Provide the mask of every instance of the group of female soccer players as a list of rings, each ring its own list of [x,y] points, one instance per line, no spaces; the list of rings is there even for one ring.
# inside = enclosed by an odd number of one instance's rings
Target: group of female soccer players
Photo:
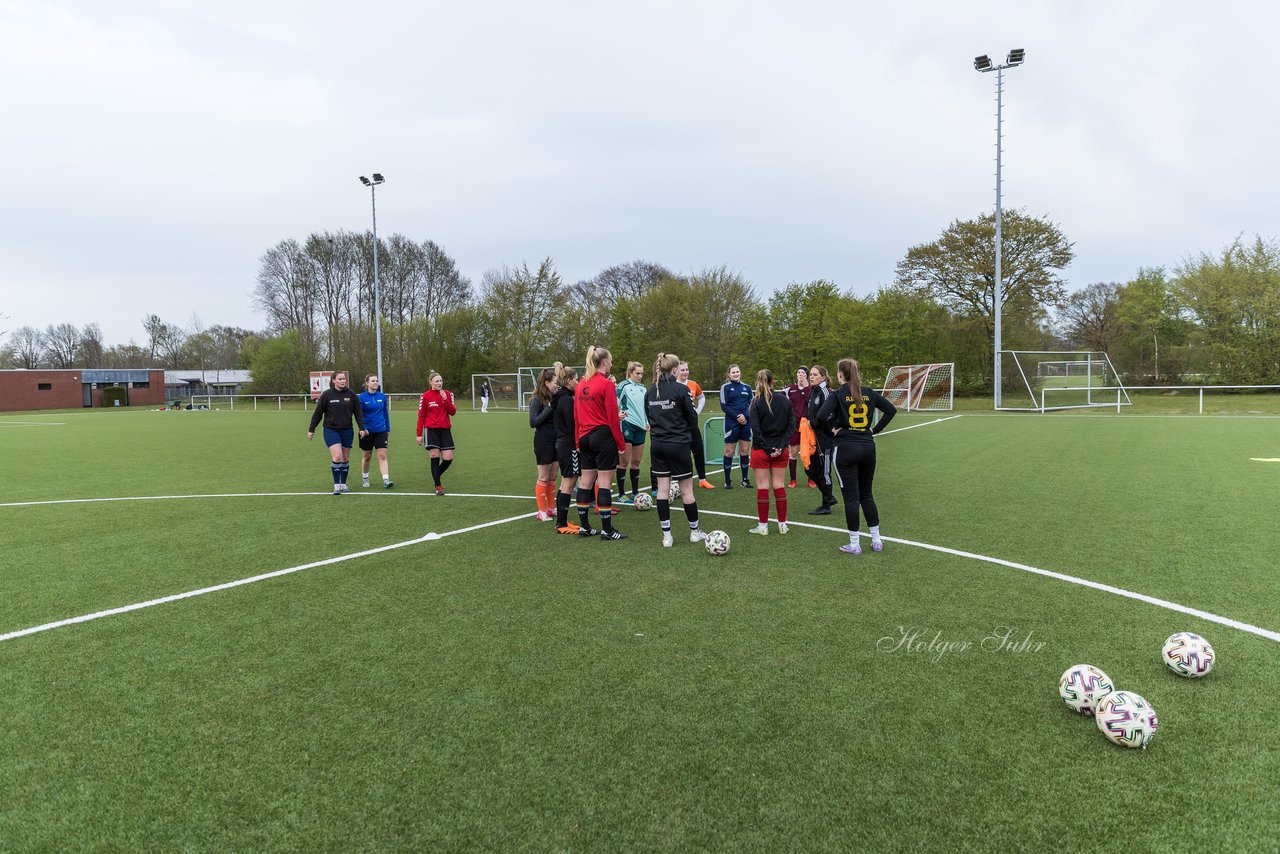
[[[701,389],[688,379],[688,366],[672,354],[659,353],[653,367],[655,382],[645,387],[643,364],[629,361],[621,385],[611,380],[612,357],[607,349],[589,347],[584,378],[560,363],[540,373],[530,411],[537,475],[538,520],[555,521],[558,533],[613,542],[627,537],[613,526],[613,480],[618,479],[618,504],[635,504],[645,441],[649,439],[651,486],[656,502],[664,547],[671,547],[670,500],[672,481],[683,486],[679,491],[694,543],[702,539],[692,481],[696,464],[701,488],[708,488],[699,424]],[[840,547],[842,553],[861,554],[859,539],[860,515],[866,515],[873,552],[884,548],[872,489],[876,462],[873,436],[882,431],[897,412],[893,404],[861,381],[859,367],[853,359],[842,359],[836,368],[840,387],[831,388],[826,367],[799,368],[795,382],[783,392],[775,389],[772,371],[757,371],[755,389],[741,382],[741,367],[732,364],[719,396],[725,416],[724,487],[732,488],[733,452],[738,451],[742,486],[749,487],[748,468],[755,474],[758,522],[748,533],[767,536],[771,492],[781,535],[787,533],[787,488],[796,486],[797,461],[804,436],[811,433],[813,449],[807,471],[809,485],[820,488],[824,501],[811,515],[829,515],[835,502],[832,472],[843,496],[849,543]],[[589,518],[594,505],[601,528],[592,529]],[[578,525],[568,519],[570,502],[577,507]],[[554,470],[558,464],[561,478],[559,491],[555,490]]]
[[[696,466],[699,486],[709,489],[698,417],[703,405],[702,389],[688,379],[688,365],[672,354],[659,353],[653,365],[654,383],[645,386],[643,364],[629,361],[621,385],[611,379],[612,357],[607,348],[589,347],[584,375],[560,363],[539,373],[529,412],[537,470],[536,493],[539,521],[555,521],[557,533],[614,542],[627,537],[613,526],[613,482],[617,478],[620,504],[633,504],[639,490],[639,470],[647,439],[650,450],[650,480],[665,548],[673,545],[670,516],[671,484],[677,484],[693,543],[702,540],[693,478]],[[795,382],[779,392],[771,370],[758,370],[754,389],[741,381],[741,367],[732,364],[719,394],[725,416],[724,459],[725,488],[733,488],[732,463],[737,450],[743,487],[749,487],[748,470],[754,472],[758,523],[749,533],[767,536],[771,493],[780,534],[787,534],[787,488],[796,486],[797,460],[810,433],[812,449],[806,475],[824,498],[811,515],[829,515],[835,502],[832,474],[842,494],[849,541],[840,551],[859,555],[860,514],[866,516],[873,552],[883,548],[873,490],[876,457],[873,436],[882,431],[897,412],[892,403],[862,383],[857,362],[844,358],[837,364],[838,387],[832,388],[826,367],[799,368]],[[350,389],[348,372],[336,371],[312,414],[308,440],[323,419],[335,495],[345,494],[349,456],[357,430],[363,454],[362,485],[368,488],[371,459],[376,452],[385,489],[394,487],[388,469],[389,404],[376,375],[368,375],[358,396]],[[428,450],[436,495],[444,495],[441,478],[455,456],[450,417],[457,412],[453,394],[445,389],[441,375],[433,371],[419,402],[416,442]],[[589,524],[593,506],[600,520],[598,529]],[[570,505],[577,507],[577,525],[569,520]]]

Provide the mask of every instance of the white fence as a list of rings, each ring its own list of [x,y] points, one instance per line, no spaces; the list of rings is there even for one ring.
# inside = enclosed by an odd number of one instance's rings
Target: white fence
[[[1205,392],[1252,390],[1256,392],[1262,391],[1280,393],[1280,385],[1181,385],[1177,386],[1116,386],[1094,387],[1088,391],[1098,393],[1115,391],[1116,397],[1116,404],[1096,404],[1109,408],[1114,405],[1118,414],[1123,406],[1130,404],[1124,396],[1127,391],[1146,391],[1171,392],[1194,390],[1198,395],[1198,414],[1204,414]],[[1056,407],[1047,403],[1048,395],[1053,394],[1078,393],[1083,389],[1067,387],[1045,387],[1040,390],[1040,412],[1066,407]]]
[[[195,408],[215,409],[224,407],[233,411],[237,409],[256,411],[262,410],[273,411],[309,411],[314,409],[315,401],[309,393],[297,394],[265,395],[236,395],[198,394],[191,397],[173,401],[184,409],[189,405]],[[387,394],[393,410],[398,409],[411,408],[416,411],[418,403],[421,397],[421,393],[403,394]]]

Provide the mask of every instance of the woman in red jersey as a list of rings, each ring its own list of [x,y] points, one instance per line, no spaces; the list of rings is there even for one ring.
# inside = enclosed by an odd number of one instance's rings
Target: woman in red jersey
[[[790,478],[788,488],[796,488],[797,466],[800,455],[801,433],[800,422],[807,419],[807,413],[809,394],[808,368],[802,365],[797,369],[795,382],[787,386],[785,392],[791,406],[796,415],[797,423],[796,431],[789,439],[789,470]],[[809,486],[817,486],[811,480]]]
[[[432,371],[429,376],[429,389],[421,395],[416,430],[416,441],[429,451],[431,458],[431,470],[436,495],[443,496],[444,492],[440,478],[453,462],[455,444],[452,437],[450,416],[457,414],[453,393],[444,389],[443,378],[438,372]]]
[[[584,378],[575,389],[574,418],[581,473],[577,493],[577,507],[580,519],[579,537],[600,536],[603,541],[625,540],[626,536],[612,527],[612,480],[625,446],[615,385],[607,376],[612,366],[611,355],[606,348],[591,346],[587,352]],[[602,531],[591,530],[588,517],[593,491],[601,522]]]

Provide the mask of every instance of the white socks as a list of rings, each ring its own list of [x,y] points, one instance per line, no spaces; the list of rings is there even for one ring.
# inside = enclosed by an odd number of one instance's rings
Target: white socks
[[[869,530],[873,544],[881,542],[881,538],[879,526],[871,526]]]

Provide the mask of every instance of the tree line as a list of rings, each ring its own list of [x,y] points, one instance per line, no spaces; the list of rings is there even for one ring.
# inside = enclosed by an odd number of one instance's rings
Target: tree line
[[[20,328],[8,334],[0,360],[9,367],[248,367],[258,393],[300,393],[311,370],[338,366],[360,374],[376,369],[373,252],[378,258],[378,298],[384,354],[384,387],[393,392],[420,390],[432,369],[462,388],[473,373],[514,372],[518,366],[581,362],[589,344],[605,345],[618,361],[637,359],[648,365],[658,351],[675,352],[689,361],[694,378],[717,384],[731,362],[789,377],[798,365],[857,357],[871,383],[893,364],[955,361],[958,391],[990,392],[995,305],[993,215],[952,222],[937,239],[908,248],[891,281],[861,295],[830,280],[794,282],[764,297],[742,274],[724,265],[681,273],[644,259],[611,266],[588,279],[566,283],[549,256],[535,263],[491,268],[474,285],[440,245],[395,234],[374,244],[371,233],[324,232],[279,242],[262,255],[252,299],[268,323],[260,332],[189,322],[184,329],[149,314],[143,321],[146,343],[107,347],[96,324]],[[1128,384],[1177,383],[1280,383],[1280,245],[1273,239],[1239,237],[1217,252],[1196,253],[1171,266],[1143,267],[1128,281],[1098,282],[1069,293],[1064,273],[1074,258],[1074,247],[1057,223],[1012,210],[1002,218],[1002,345],[1011,350],[1105,350]]]

